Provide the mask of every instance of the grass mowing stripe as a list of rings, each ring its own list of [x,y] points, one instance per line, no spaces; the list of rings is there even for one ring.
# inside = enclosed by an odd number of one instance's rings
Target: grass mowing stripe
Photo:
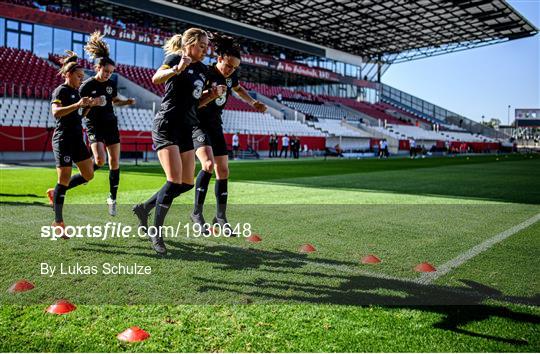
[[[416,281],[421,284],[428,284],[451,271],[453,269],[458,267],[479,254],[487,250],[496,244],[502,241],[524,229],[540,221],[540,214],[536,214],[536,215],[513,227],[500,233],[489,239],[475,246],[451,260],[438,267],[437,271],[432,273],[426,273],[420,277],[421,278]]]

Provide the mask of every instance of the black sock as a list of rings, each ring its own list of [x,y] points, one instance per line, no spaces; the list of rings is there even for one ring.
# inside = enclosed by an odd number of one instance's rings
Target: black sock
[[[112,200],[116,200],[117,196],[118,187],[120,178],[120,169],[115,169],[117,170],[110,170],[109,173],[110,193],[110,197]]]
[[[193,214],[201,214],[203,211],[203,207],[209,184],[210,180],[213,174],[206,171],[201,170],[197,176],[196,183],[195,196],[194,203],[194,207]]]
[[[181,185],[181,193],[184,193],[192,189],[193,189],[194,185],[183,183]]]
[[[161,190],[163,190],[166,186],[165,184],[161,189],[149,198],[148,200],[143,203],[143,206],[147,212],[149,212],[154,208],[156,204],[157,198]],[[190,190],[195,186],[193,185],[182,183],[181,186],[181,191],[179,192],[183,193]]]
[[[71,177],[69,183],[67,187],[67,189],[71,189],[80,185],[89,182],[80,174],[76,174]]]
[[[151,196],[148,200],[143,203],[143,206],[147,212],[151,211],[155,206],[159,192],[162,190],[160,188],[160,190]],[[163,187],[162,188],[163,190]]]
[[[182,184],[172,183],[174,182],[167,181],[165,185],[161,189],[158,194],[156,202],[156,209],[154,221],[154,225],[158,228],[162,226],[169,209],[173,201],[177,196],[181,194],[182,190]]]
[[[217,212],[216,216],[219,218],[226,218],[226,210],[228,194],[228,179],[219,179],[221,180],[216,180],[215,185],[215,191],[217,206]]]
[[[54,190],[53,202],[53,206],[55,214],[55,222],[62,222],[63,220],[63,206],[66,192],[67,192],[68,187],[57,183]]]

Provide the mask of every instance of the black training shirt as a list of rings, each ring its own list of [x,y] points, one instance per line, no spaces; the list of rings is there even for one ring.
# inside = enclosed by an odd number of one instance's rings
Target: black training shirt
[[[225,85],[227,89],[225,94],[213,100],[199,110],[199,119],[202,124],[209,125],[222,124],[221,115],[230,95],[232,94],[232,89],[238,87],[239,83],[237,72],[236,69],[232,75],[226,78],[221,74],[214,64],[208,68],[207,79],[205,89],[210,89],[215,86],[221,85]]]
[[[98,81],[95,77],[91,77],[82,84],[80,88],[80,97],[90,97],[94,98],[96,97],[105,96],[106,100],[106,106],[95,106],[91,108],[86,117],[91,120],[102,118],[114,117],[113,103],[112,101],[118,94],[116,82],[110,79],[104,82]]]
[[[51,105],[57,103],[64,107],[77,103],[80,99],[79,91],[73,88],[66,84],[62,84],[53,91],[51,101]],[[81,122],[82,117],[79,113],[79,110],[76,110],[60,118],[56,119],[56,130],[61,131],[71,130],[76,131],[82,131],[82,127]]]
[[[166,81],[165,88],[165,92],[158,115],[159,118],[175,121],[184,125],[194,126],[199,124],[197,112],[200,97],[201,97],[206,79],[207,66],[201,62],[196,62],[189,65],[178,75],[173,76]],[[180,63],[181,55],[175,54],[166,56],[161,67],[163,69],[171,68]]]

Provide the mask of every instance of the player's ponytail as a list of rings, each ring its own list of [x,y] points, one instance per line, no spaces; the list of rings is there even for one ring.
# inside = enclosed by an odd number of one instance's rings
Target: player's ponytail
[[[67,55],[63,58],[61,60],[62,65],[58,72],[61,76],[65,77],[68,73],[71,73],[80,68],[83,68],[77,62],[78,57],[76,53],[70,50],[65,50],[65,51]]]
[[[95,64],[95,68],[97,71],[97,67],[104,66],[109,64],[115,66],[115,62],[109,57],[110,53],[108,44],[103,40],[104,35],[103,35],[98,31],[94,31],[91,35],[87,43],[84,48],[91,58],[94,59]]]
[[[187,47],[194,44],[198,42],[205,37],[209,39],[212,38],[210,34],[203,30],[198,28],[190,28],[181,35],[177,34],[173,36],[167,40],[163,47],[166,55],[175,54],[180,54],[187,49]]]

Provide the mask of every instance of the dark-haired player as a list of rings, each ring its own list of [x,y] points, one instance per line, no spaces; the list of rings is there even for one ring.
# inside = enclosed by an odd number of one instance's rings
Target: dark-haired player
[[[52,93],[51,108],[53,116],[57,121],[52,140],[52,145],[55,158],[58,179],[55,188],[47,190],[47,195],[55,213],[55,219],[53,226],[64,228],[63,213],[63,205],[67,190],[91,180],[94,174],[91,157],[83,138],[80,109],[90,107],[96,103],[92,98],[88,97],[81,98],[78,90],[84,77],[84,70],[77,62],[77,55],[73,52],[67,50],[68,56],[62,60],[62,66],[58,73],[65,79],[64,83],[57,87]],[[73,162],[78,166],[79,174],[71,176]]]
[[[113,104],[117,106],[130,105],[136,103],[133,98],[123,100],[118,97],[117,84],[110,78],[115,68],[115,63],[109,56],[109,49],[100,32],[93,32],[90,37],[85,47],[86,51],[95,62],[94,68],[96,75],[91,77],[82,84],[80,90],[81,96],[99,97],[102,104],[85,112],[86,118],[87,133],[94,157],[95,169],[101,168],[105,162],[105,153],[108,153],[109,173],[109,196],[107,200],[108,211],[111,216],[116,216],[116,204],[117,194],[120,178],[119,160],[120,154],[120,137],[117,118],[114,113]]]
[[[212,40],[217,56],[217,63],[209,67],[207,75],[206,89],[200,101],[200,107],[198,115],[201,127],[208,136],[211,146],[202,146],[196,149],[196,154],[201,163],[202,168],[196,178],[194,209],[191,216],[192,221],[204,226],[203,207],[209,183],[214,169],[216,173],[215,192],[217,207],[216,214],[211,223],[218,224],[223,228],[229,228],[226,215],[226,210],[228,194],[228,178],[229,174],[228,161],[228,152],[223,131],[221,115],[229,97],[233,90],[243,100],[260,112],[266,111],[266,106],[260,102],[252,98],[244,88],[239,84],[237,70],[241,62],[241,53],[239,45],[230,37],[215,34]],[[226,90],[219,90],[222,86]]]

